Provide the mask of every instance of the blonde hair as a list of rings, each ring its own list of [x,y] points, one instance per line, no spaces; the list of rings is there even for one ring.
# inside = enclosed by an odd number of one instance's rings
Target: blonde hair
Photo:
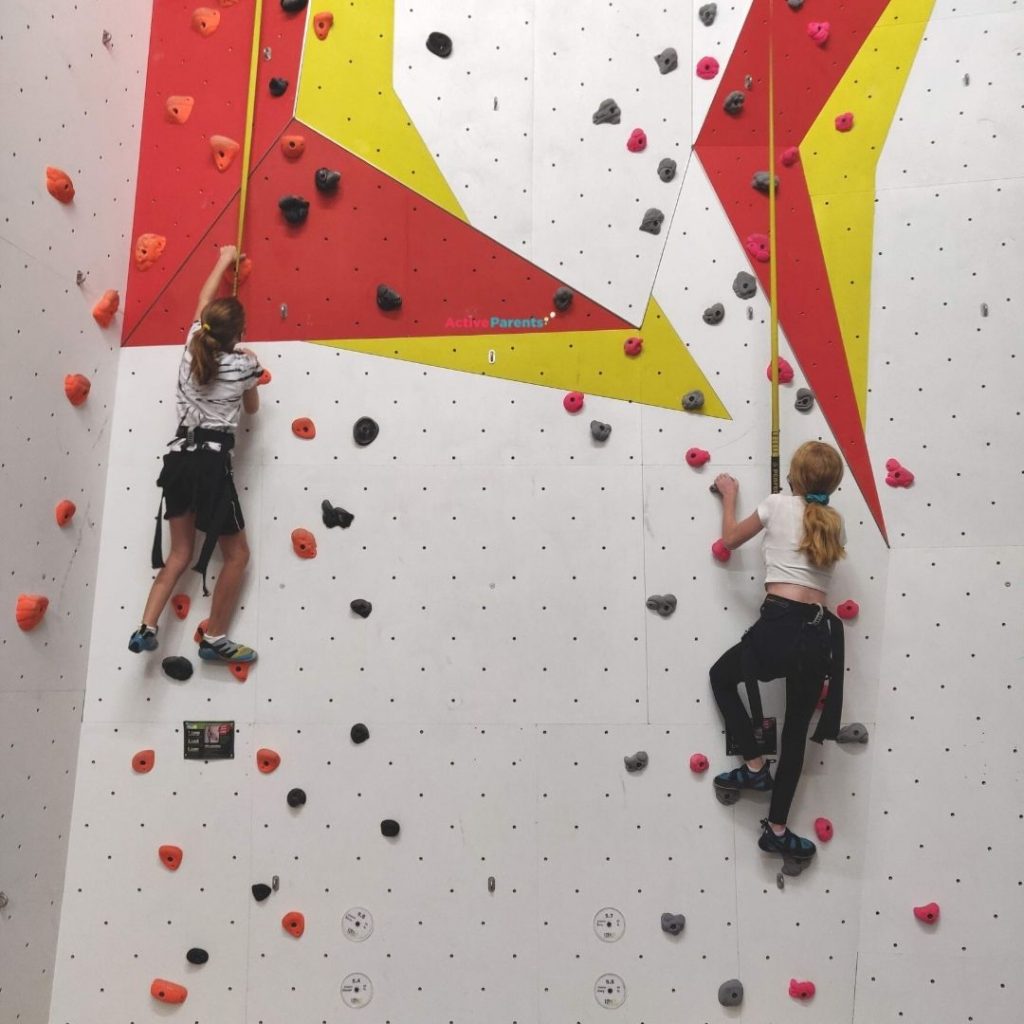
[[[216,378],[219,370],[219,354],[232,352],[236,341],[245,329],[245,317],[243,305],[236,298],[228,297],[214,300],[207,304],[202,311],[200,328],[193,336],[190,343],[191,364],[191,375],[197,384],[206,385]]]
[[[840,484],[845,469],[839,454],[832,446],[822,442],[811,441],[803,444],[793,454],[789,472],[789,481],[794,493],[801,496],[814,495],[831,495]],[[834,510],[819,502],[806,502],[803,518],[804,536],[798,550],[806,553],[811,565],[820,568],[828,568],[847,554],[841,542],[842,523],[840,515]]]

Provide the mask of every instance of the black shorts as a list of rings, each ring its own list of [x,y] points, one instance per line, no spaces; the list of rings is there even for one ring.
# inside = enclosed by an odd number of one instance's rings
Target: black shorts
[[[235,534],[244,529],[244,520],[233,479],[231,453],[200,448],[192,451],[169,452],[163,456],[163,469],[156,483],[163,489],[166,510],[163,519],[172,519],[190,512],[195,512],[197,529],[207,533],[213,530],[218,536]]]

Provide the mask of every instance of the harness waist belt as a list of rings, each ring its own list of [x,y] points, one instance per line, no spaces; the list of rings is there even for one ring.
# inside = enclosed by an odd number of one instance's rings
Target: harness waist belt
[[[235,437],[233,433],[226,431],[213,430],[208,428],[179,426],[174,437],[187,439],[188,445],[212,442],[222,444],[222,450],[229,451],[234,447]]]

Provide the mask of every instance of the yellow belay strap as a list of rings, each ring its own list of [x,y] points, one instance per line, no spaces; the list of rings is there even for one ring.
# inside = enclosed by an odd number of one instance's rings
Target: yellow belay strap
[[[253,29],[251,51],[245,127],[241,167],[240,201],[236,244],[237,250],[233,282],[233,294],[237,296],[239,261],[242,253],[250,167],[258,63],[259,59],[263,0],[255,0]]]
[[[774,121],[774,68],[773,64],[774,0],[769,0],[768,63],[768,190],[769,204],[769,309],[771,364],[771,489],[774,494],[781,490],[779,465],[780,455],[779,376],[778,370],[779,346],[777,294],[776,196]]]

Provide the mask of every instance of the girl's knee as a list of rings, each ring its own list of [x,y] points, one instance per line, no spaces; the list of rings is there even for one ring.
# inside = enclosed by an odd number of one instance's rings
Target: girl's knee
[[[243,568],[247,565],[250,559],[250,549],[245,541],[230,544],[222,553],[225,561],[232,563],[235,567]]]

